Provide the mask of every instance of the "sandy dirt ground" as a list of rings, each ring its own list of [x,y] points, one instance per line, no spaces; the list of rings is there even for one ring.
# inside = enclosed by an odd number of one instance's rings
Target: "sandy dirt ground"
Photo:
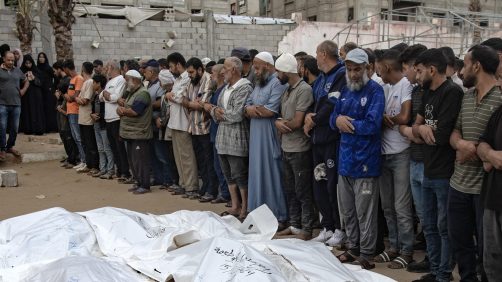
[[[173,196],[166,192],[154,187],[152,193],[141,195],[134,195],[128,192],[129,185],[118,184],[116,180],[104,180],[96,179],[86,175],[78,174],[72,169],[64,169],[59,167],[59,161],[51,161],[25,164],[8,162],[0,164],[0,169],[15,169],[18,173],[19,187],[11,188],[0,187],[0,220],[53,207],[62,207],[71,211],[83,211],[108,206],[123,208],[145,213],[164,214],[180,210],[207,210],[219,213],[225,210],[224,204],[203,204],[193,200],[184,199],[179,196]],[[387,268],[385,264],[378,264],[375,271],[393,278],[399,281],[411,281],[420,277],[420,274],[412,274],[402,270],[392,270]],[[420,260],[424,257],[424,252],[417,252],[416,259]],[[455,277],[458,282],[458,276],[456,272]]]

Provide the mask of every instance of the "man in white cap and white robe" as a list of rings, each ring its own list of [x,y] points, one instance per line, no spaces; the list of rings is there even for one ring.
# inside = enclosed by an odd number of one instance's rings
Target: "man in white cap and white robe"
[[[280,109],[281,96],[287,88],[287,85],[282,85],[275,73],[274,62],[272,55],[267,52],[262,52],[256,55],[253,64],[256,76],[256,84],[254,90],[246,101],[245,114],[250,120],[249,163],[248,202],[248,211],[250,212],[265,203],[272,211],[278,220],[283,224],[288,220],[286,203],[281,180],[282,175],[281,168],[281,150],[274,122],[278,116]]]

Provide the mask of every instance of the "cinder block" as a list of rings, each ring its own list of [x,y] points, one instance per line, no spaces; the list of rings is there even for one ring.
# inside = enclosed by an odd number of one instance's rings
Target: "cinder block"
[[[18,179],[17,172],[14,170],[0,170],[0,185],[3,187],[17,187],[18,185]]]

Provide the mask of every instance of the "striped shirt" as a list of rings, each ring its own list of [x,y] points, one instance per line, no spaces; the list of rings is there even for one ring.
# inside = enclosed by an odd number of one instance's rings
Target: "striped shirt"
[[[188,132],[192,135],[204,135],[209,134],[210,128],[210,122],[211,116],[204,111],[195,111],[190,111]],[[188,94],[187,98],[191,101],[195,101],[199,98],[204,102],[208,102],[211,97],[211,91],[209,91],[210,83],[211,79],[209,73],[205,72],[202,77],[200,81],[197,85],[189,84],[187,90]]]
[[[459,130],[464,140],[477,142],[484,131],[489,120],[492,115],[502,104],[502,93],[500,87],[493,87],[481,100],[479,104],[477,102],[477,94],[474,88],[467,91],[463,98],[462,107],[455,126],[455,129]],[[483,164],[479,159],[478,161],[468,161],[463,164],[455,161],[455,168],[454,173],[450,180],[450,185],[455,189],[463,193],[472,194],[480,194],[484,175]]]

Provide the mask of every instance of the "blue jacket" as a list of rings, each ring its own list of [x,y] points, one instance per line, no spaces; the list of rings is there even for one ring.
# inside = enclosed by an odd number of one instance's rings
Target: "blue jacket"
[[[314,101],[313,110],[316,114],[313,118],[313,120],[316,125],[312,131],[311,134],[312,143],[320,145],[331,143],[340,139],[340,136],[338,132],[331,129],[329,125],[329,117],[333,110],[335,101],[329,99],[330,93],[339,92],[346,85],[345,72],[345,67],[341,61],[334,68],[327,73],[321,73],[314,83],[313,88]]]
[[[355,120],[351,122],[355,128],[354,134],[345,133],[341,133],[339,160],[339,175],[355,178],[367,178],[380,176],[381,172],[381,131],[385,102],[384,90],[377,82],[370,80],[360,91],[354,92],[350,91],[347,87],[343,89],[330,118],[330,125],[332,129],[338,130],[336,126],[336,120],[339,115],[347,115]]]

